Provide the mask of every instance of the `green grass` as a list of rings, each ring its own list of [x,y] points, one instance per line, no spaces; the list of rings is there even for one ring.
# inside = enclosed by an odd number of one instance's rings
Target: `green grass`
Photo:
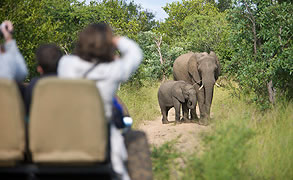
[[[159,180],[170,179],[205,179],[209,180],[246,179],[268,179],[285,180],[293,179],[293,104],[285,101],[275,105],[272,109],[265,111],[260,111],[257,105],[248,102],[244,96],[240,94],[231,96],[231,89],[219,88],[215,87],[214,97],[211,111],[212,113],[211,130],[203,136],[205,152],[199,156],[198,153],[188,154],[179,153],[174,147],[175,140],[171,142],[167,142],[159,147],[153,147],[152,154],[154,177]],[[137,89],[127,84],[122,87],[119,94],[128,107],[134,119],[135,126],[145,120],[152,120],[160,116],[157,99],[157,91],[160,84],[156,82],[151,84],[145,83],[144,87]],[[175,160],[183,159],[184,167],[178,165]]]
[[[154,146],[152,149],[152,159],[153,167],[154,179],[158,180],[165,179],[177,179],[171,176],[178,176],[176,175],[178,174],[173,172],[177,170],[179,165],[176,160],[182,156],[182,154],[175,149],[175,144],[177,140],[178,139],[174,139],[174,140],[167,142],[161,146],[157,147],[158,146]]]
[[[206,151],[199,156],[196,152],[193,154],[184,154],[177,152],[173,146],[174,142],[169,142],[159,147],[154,147],[152,151],[153,167],[155,179],[174,179],[174,167],[181,179],[218,179],[216,180],[237,179],[293,179],[293,104],[284,102],[276,105],[270,110],[264,112],[258,110],[257,105],[247,103],[246,99],[240,93],[236,96],[231,96],[231,91],[223,88],[215,88],[215,93],[212,108],[212,130],[203,136]],[[150,120],[159,115],[156,96],[158,85],[159,84],[136,90],[134,97],[138,97],[142,102],[138,107],[144,111],[137,111],[136,117],[140,117],[141,120],[149,114],[147,119]],[[176,161],[179,157],[184,159],[184,167],[177,166]],[[144,107],[154,107],[154,109],[148,108],[147,113]]]
[[[136,88],[138,87],[133,86],[129,83],[122,85],[120,91],[119,89],[118,95],[126,105],[128,109],[130,114],[134,121],[133,128],[137,128],[138,125],[144,121],[150,120],[154,119],[160,115],[160,112],[158,104],[157,93],[160,83],[158,82],[144,82],[142,87]]]
[[[257,121],[254,125],[254,128],[257,134],[250,144],[254,144],[248,152],[247,161],[247,165],[252,173],[264,179],[293,179],[293,104],[284,103],[278,105],[271,111],[257,117]]]
[[[276,105],[271,110],[264,112],[259,111],[254,104],[247,104],[244,97],[236,98],[232,98],[227,90],[216,88],[215,93],[212,112],[214,112],[214,118],[212,124],[212,131],[205,136],[204,140],[207,151],[202,156],[198,157],[194,154],[191,158],[187,158],[187,162],[186,167],[182,169],[184,175],[181,179],[220,179],[274,179],[279,180],[293,179],[293,104],[284,102]]]
[[[293,103],[284,102],[280,102],[271,109],[265,112],[262,112],[258,110],[256,105],[245,103],[245,97],[235,98],[231,98],[227,90],[216,89],[215,96],[215,100],[213,106],[213,110],[215,114],[214,125],[214,132],[211,136],[221,136],[226,137],[227,140],[233,138],[245,138],[248,134],[248,139],[246,143],[239,144],[234,146],[234,150],[237,150],[234,156],[235,157],[242,154],[242,158],[237,165],[238,165],[238,169],[230,172],[230,176],[237,170],[242,173],[239,179],[293,179]],[[218,140],[207,143],[207,146],[212,146],[214,142],[219,147],[205,154],[211,154],[222,147],[221,141]],[[237,130],[236,132],[231,132],[223,136],[217,132],[225,132],[225,129],[229,128],[232,124]],[[223,155],[228,157],[232,150],[217,155],[213,158]],[[246,128],[250,133],[246,134],[243,132]],[[225,143],[224,146],[229,146],[229,143]],[[214,178],[205,178],[209,180]],[[231,165],[231,163],[227,163],[227,165]]]

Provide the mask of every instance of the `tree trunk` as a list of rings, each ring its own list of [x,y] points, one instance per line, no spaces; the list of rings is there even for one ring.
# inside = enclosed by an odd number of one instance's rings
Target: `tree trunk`
[[[275,104],[275,98],[276,92],[274,87],[273,86],[272,80],[270,80],[267,84],[268,91],[269,97],[269,101],[273,104]]]
[[[157,46],[157,50],[159,54],[160,58],[160,62],[163,69],[163,82],[164,82],[166,78],[165,73],[164,64],[164,60],[162,56],[160,46],[162,42],[162,36],[158,37],[160,38],[156,38],[156,42],[155,40]]]

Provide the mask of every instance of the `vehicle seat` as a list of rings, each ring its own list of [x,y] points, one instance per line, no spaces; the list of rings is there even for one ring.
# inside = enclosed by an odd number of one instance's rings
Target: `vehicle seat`
[[[1,126],[0,135],[0,165],[12,165],[19,161],[24,160],[25,144],[25,136],[24,115],[25,117],[24,110],[24,105],[18,88],[15,82],[11,80],[0,79],[0,128]]]
[[[107,160],[108,142],[108,127],[104,111],[103,103],[95,84],[93,81],[81,79],[80,80],[62,79],[51,77],[40,79],[34,90],[33,94],[32,105],[30,113],[29,128],[29,144],[32,155],[33,162],[40,163],[86,163],[103,162]]]

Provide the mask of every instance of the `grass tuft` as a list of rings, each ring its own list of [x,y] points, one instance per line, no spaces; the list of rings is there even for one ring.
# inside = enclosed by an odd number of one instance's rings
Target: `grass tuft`
[[[118,95],[126,105],[128,109],[130,114],[134,121],[133,128],[137,128],[139,124],[145,121],[154,119],[160,115],[160,112],[158,104],[157,93],[160,83],[158,82],[149,82],[145,81],[144,83],[143,81],[143,86],[138,88],[134,86],[131,85],[131,83],[127,83],[121,86],[121,88],[118,92]]]

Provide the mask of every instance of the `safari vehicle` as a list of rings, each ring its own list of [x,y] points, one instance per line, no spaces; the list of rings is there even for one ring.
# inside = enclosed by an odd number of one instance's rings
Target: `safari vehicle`
[[[29,123],[26,123],[25,119],[23,103],[16,84],[12,81],[8,80],[0,79],[0,179],[63,179],[121,179],[113,170],[110,159],[109,126],[105,118],[103,104],[94,82],[87,80],[68,80],[53,78],[44,78],[38,82],[34,90],[30,114]],[[152,173],[149,146],[144,132],[129,130],[125,135],[126,145],[129,157],[127,164],[129,174],[132,179],[152,179]]]

